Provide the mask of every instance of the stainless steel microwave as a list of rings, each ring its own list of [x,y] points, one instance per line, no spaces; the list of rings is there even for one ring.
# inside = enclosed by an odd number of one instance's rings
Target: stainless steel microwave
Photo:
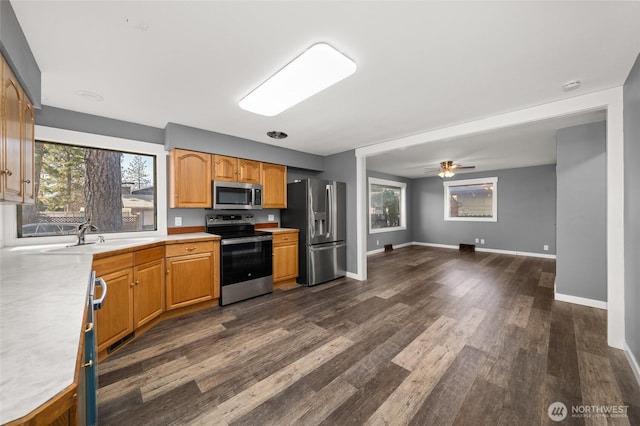
[[[262,185],[256,184],[221,181],[213,181],[213,209],[262,209]]]

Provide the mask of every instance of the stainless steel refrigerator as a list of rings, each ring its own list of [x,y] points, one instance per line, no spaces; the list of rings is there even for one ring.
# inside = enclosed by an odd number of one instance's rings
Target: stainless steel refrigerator
[[[346,274],[346,184],[342,182],[314,179],[307,179],[287,184],[287,209],[281,210],[281,226],[300,230],[299,252],[299,272],[298,283],[310,286],[333,280]]]

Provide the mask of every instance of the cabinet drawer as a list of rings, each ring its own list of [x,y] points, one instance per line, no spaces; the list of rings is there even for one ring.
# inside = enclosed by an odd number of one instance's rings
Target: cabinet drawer
[[[179,244],[168,245],[166,248],[166,257],[172,257],[193,254],[203,253],[208,252],[212,252],[214,249],[214,241],[206,241],[204,242],[178,243]]]
[[[96,276],[99,277],[105,274],[124,269],[131,267],[133,264],[133,254],[128,252],[127,254],[117,255],[106,258],[101,259],[93,261],[93,268],[96,272]]]
[[[296,232],[289,232],[285,233],[274,233],[273,236],[273,244],[297,242],[298,238],[298,233]]]
[[[162,259],[164,256],[164,249],[163,245],[158,247],[150,248],[137,251],[134,254],[134,264],[139,265],[155,260]]]

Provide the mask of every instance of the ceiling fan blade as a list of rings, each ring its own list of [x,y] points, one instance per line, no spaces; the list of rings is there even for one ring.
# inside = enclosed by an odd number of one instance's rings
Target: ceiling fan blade
[[[464,169],[473,169],[477,166],[469,166],[453,165],[452,168],[457,170]]]

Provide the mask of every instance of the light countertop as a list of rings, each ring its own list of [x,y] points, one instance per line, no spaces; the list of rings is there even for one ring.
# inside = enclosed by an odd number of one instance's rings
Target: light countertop
[[[274,233],[285,232],[299,232],[299,230],[298,229],[288,228],[283,228],[277,227],[279,228],[262,228],[258,229],[261,231],[265,231]]]
[[[110,240],[106,235],[106,243],[99,243],[73,248],[63,244],[9,247],[0,249],[0,425],[27,415],[73,383],[74,379],[93,256],[136,249],[140,247],[206,239],[218,239],[220,237],[205,233],[193,233],[157,237]]]

